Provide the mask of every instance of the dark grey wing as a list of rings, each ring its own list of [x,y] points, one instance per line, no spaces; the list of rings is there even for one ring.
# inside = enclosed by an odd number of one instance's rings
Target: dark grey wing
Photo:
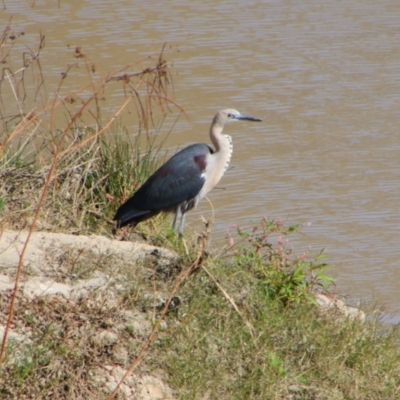
[[[203,174],[205,170],[207,157],[210,153],[210,148],[203,144],[194,144],[178,152],[154,173],[133,196],[135,206],[145,210],[167,210],[175,207],[180,204],[193,198],[199,193],[204,184],[205,178]]]
[[[185,148],[176,154],[163,165],[151,176],[147,180],[130,199],[119,208],[114,219],[119,220],[124,224],[124,220],[128,218],[132,219],[150,212],[153,214],[165,210],[170,210],[176,208],[179,204],[192,199],[199,193],[204,184],[205,180],[204,172],[206,167],[207,157],[212,153],[212,149],[204,144],[195,144]]]

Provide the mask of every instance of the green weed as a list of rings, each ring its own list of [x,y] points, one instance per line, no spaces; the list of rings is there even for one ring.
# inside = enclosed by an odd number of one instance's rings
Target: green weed
[[[400,368],[399,338],[398,331],[393,328],[383,336],[377,332],[378,321],[374,319],[367,322],[341,317],[333,312],[323,312],[315,305],[314,291],[324,290],[333,280],[324,273],[327,266],[319,256],[309,261],[307,253],[296,257],[292,249],[287,249],[280,235],[293,235],[299,229],[285,228],[280,221],[263,220],[261,224],[248,234],[239,231],[240,240],[230,247],[231,257],[209,259],[207,269],[214,278],[201,272],[185,284],[181,292],[182,304],[177,315],[168,317],[171,333],[162,336],[160,351],[163,356],[160,362],[169,373],[169,382],[178,391],[180,399],[216,398],[221,399],[374,399],[397,398]]]
[[[230,251],[234,253],[234,262],[249,271],[253,276],[258,285],[258,290],[265,295],[265,301],[277,299],[284,305],[294,302],[313,301],[313,292],[317,290],[326,290],[334,280],[323,272],[330,266],[322,261],[326,257],[322,252],[310,261],[306,252],[300,255],[294,255],[292,249],[284,245],[284,238],[295,233],[300,229],[301,225],[295,225],[285,228],[280,220],[270,220],[265,218],[250,232],[244,232],[240,229],[236,230],[241,239],[237,244],[232,246]],[[276,246],[271,241],[272,235],[276,240]]]

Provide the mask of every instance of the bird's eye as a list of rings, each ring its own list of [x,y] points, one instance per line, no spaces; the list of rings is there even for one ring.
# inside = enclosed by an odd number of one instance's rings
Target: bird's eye
[[[233,114],[229,113],[228,116],[228,118],[233,118]]]

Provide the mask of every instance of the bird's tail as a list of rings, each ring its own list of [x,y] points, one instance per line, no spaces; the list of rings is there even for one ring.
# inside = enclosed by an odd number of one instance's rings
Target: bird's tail
[[[157,212],[146,210],[140,210],[129,207],[123,207],[127,204],[123,204],[117,211],[113,219],[116,223],[115,228],[117,229],[123,227],[127,225],[131,225],[136,226],[138,223],[148,219],[157,214]]]

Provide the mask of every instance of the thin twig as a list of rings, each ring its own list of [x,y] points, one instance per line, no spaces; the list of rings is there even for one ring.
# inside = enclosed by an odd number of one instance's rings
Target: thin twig
[[[207,230],[205,233],[199,236],[198,240],[199,246],[196,258],[192,264],[188,268],[183,270],[178,276],[174,286],[170,293],[169,297],[164,306],[151,332],[142,347],[138,355],[119,382],[114,390],[107,398],[107,400],[113,400],[120,387],[125,380],[134,370],[140,363],[146,355],[150,345],[154,341],[160,325],[168,311],[171,302],[179,288],[185,279],[195,271],[201,268],[205,251],[207,246],[208,234]]]
[[[204,265],[201,266],[201,267],[213,281],[219,289],[223,294],[224,296],[231,304],[240,317],[242,318],[250,333],[253,339],[255,338],[254,334],[255,330],[253,326],[251,324],[244,316],[240,311],[233,299],[224,289],[218,281]]]

